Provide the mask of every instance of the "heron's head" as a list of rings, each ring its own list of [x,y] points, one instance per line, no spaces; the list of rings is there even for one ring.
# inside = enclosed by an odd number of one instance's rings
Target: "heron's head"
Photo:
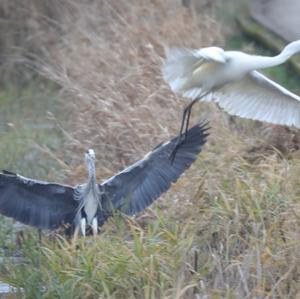
[[[87,164],[88,168],[90,168],[90,166],[93,166],[95,162],[95,153],[93,149],[88,149],[85,154],[85,160]]]

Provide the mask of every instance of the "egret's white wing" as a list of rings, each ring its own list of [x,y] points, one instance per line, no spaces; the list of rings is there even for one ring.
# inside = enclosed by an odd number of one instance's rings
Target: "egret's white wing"
[[[253,71],[241,80],[230,83],[224,86],[214,94],[218,96],[217,101],[220,107],[230,114],[244,118],[268,122],[270,123],[290,126],[294,126],[300,129],[300,97],[271,80],[257,71]]]
[[[207,48],[203,48],[198,50],[173,48],[166,50],[166,59],[162,67],[162,72],[164,80],[169,84],[173,92],[178,93],[184,96],[194,99],[198,97],[202,94],[207,91],[210,82],[213,78],[215,73],[226,61],[226,55],[223,49],[215,47],[211,47]]]

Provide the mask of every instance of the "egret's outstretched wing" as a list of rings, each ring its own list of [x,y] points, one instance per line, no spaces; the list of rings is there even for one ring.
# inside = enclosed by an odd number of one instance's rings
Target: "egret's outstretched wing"
[[[0,213],[6,216],[11,217],[20,222],[40,228],[51,229],[55,229],[64,223],[72,223],[76,213],[78,202],[73,199],[73,188],[57,184],[29,179],[7,171],[2,172],[4,173],[0,173]]]
[[[149,153],[141,160],[135,163],[113,177],[102,183],[101,188],[106,196],[106,210],[113,208],[118,209],[128,215],[133,215],[143,210],[155,200],[164,192],[168,190],[173,182],[176,182],[179,177],[192,163],[197,157],[206,141],[206,137],[208,136],[206,123],[202,123],[190,129],[185,140],[179,147],[173,163],[170,158],[170,155],[173,150],[178,138],[177,137],[166,143],[157,146],[153,151]]]
[[[217,101],[221,108],[230,114],[239,116],[245,118],[283,125],[294,126],[300,129],[300,97],[271,80],[257,71],[253,71],[240,81],[233,82],[221,88],[216,94],[218,97]]]
[[[227,57],[223,49],[215,47],[210,47],[197,50],[172,48],[166,50],[166,58],[162,68],[162,72],[164,79],[170,86],[173,92],[178,93],[184,96],[194,99],[206,92],[210,81],[214,79],[216,73],[226,62]]]

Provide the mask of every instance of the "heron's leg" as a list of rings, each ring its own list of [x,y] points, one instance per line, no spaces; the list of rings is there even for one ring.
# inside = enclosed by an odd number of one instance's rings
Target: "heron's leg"
[[[96,236],[98,232],[98,221],[97,217],[94,217],[92,221],[92,227],[93,235]]]
[[[77,239],[79,234],[80,226],[78,225],[76,225],[73,236],[72,241],[75,243]]]
[[[85,237],[86,233],[86,218],[81,218],[80,223],[81,232],[84,237]]]

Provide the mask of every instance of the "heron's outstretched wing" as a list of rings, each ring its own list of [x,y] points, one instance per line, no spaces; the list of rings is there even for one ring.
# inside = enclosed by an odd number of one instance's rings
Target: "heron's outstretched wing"
[[[51,229],[55,229],[64,223],[72,223],[76,213],[78,202],[73,199],[73,188],[57,184],[29,179],[7,171],[3,171],[0,175],[0,213],[6,216],[11,217],[20,222],[40,228]]]
[[[177,137],[168,142],[158,146],[141,160],[135,163],[113,177],[102,183],[101,187],[106,197],[106,209],[108,210],[112,208],[117,209],[128,215],[133,215],[143,210],[155,200],[164,192],[168,190],[173,182],[176,182],[179,177],[192,163],[197,157],[206,141],[208,135],[206,122],[189,129],[185,141],[179,147],[173,162],[171,161],[170,156],[179,137]]]
[[[222,66],[226,63],[227,59],[226,54],[223,49],[215,47],[210,47],[206,48],[202,48],[198,50],[173,48],[166,50],[166,58],[162,68],[162,72],[164,79],[170,86],[173,92],[178,93],[184,96],[194,99],[208,91],[210,82],[214,80],[215,75]]]
[[[245,118],[283,125],[294,126],[300,129],[300,97],[271,80],[257,71],[253,71],[242,80],[230,83],[221,88],[217,93],[218,98],[217,101],[221,108],[230,114],[239,116]]]

